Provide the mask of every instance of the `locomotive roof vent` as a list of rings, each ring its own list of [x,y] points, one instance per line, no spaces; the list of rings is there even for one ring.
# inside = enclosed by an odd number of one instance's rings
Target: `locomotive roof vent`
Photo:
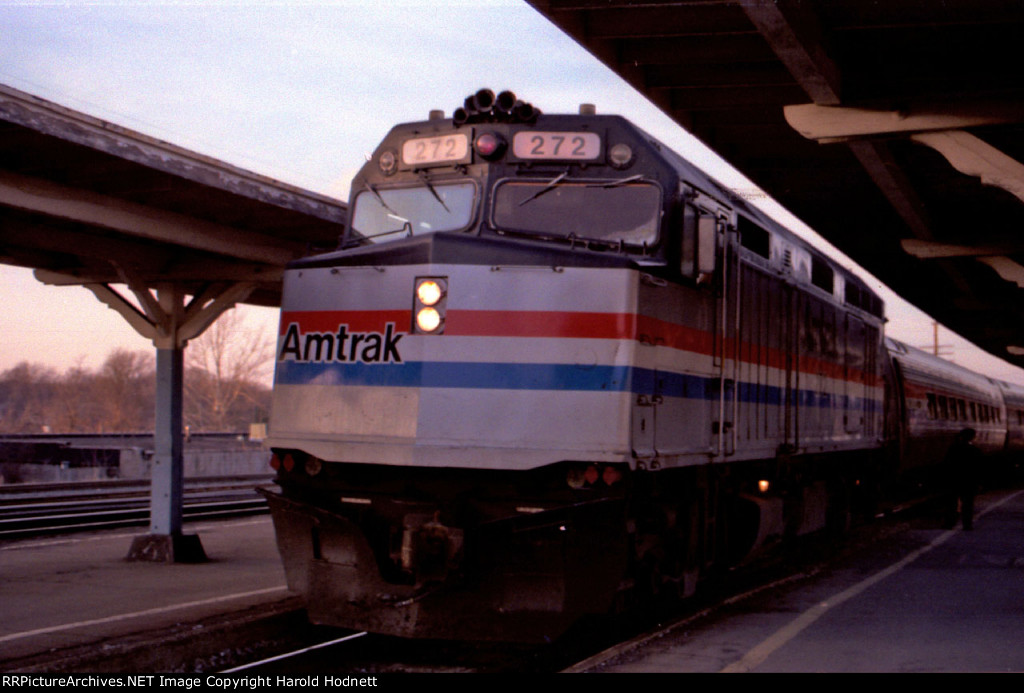
[[[533,123],[541,112],[530,104],[517,99],[514,93],[510,91],[503,91],[496,95],[489,89],[481,89],[474,94],[466,98],[463,105],[455,110],[453,114],[453,122],[457,126],[469,123],[498,122],[514,122]]]
[[[584,103],[579,105],[579,115],[596,115],[596,105],[588,103]]]

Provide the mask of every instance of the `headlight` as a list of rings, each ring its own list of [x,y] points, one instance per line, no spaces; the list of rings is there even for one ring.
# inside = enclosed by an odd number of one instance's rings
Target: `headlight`
[[[440,301],[444,294],[443,289],[437,281],[427,279],[420,282],[416,289],[417,298],[424,306],[434,306]]]
[[[439,334],[443,332],[445,319],[447,291],[448,285],[447,278],[439,277],[421,277],[416,279],[413,304],[413,332],[423,334]]]
[[[422,332],[434,332],[440,327],[442,320],[440,313],[435,309],[431,307],[426,307],[419,310],[416,315],[416,326]]]

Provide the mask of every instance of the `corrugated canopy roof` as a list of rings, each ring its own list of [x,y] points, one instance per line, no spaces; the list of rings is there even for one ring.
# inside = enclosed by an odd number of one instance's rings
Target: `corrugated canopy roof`
[[[0,262],[42,270],[38,275],[53,283],[109,284],[122,283],[149,290],[171,283],[193,295],[238,283],[256,284],[244,301],[262,305],[279,305],[282,271],[287,261],[318,251],[334,248],[343,229],[345,203],[305,191],[68,109],[5,86],[0,86]]]
[[[802,220],[909,301],[992,354],[1024,367],[1024,240],[1024,165],[1024,72],[1019,67],[1018,43],[1024,35],[1024,4],[1014,0],[642,0],[528,0],[533,6]]]

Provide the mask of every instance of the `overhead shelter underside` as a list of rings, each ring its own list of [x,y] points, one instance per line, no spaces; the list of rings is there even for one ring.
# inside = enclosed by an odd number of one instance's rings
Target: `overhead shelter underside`
[[[279,306],[284,267],[291,260],[336,246],[343,229],[345,205],[339,201],[295,188],[0,85],[0,263],[32,268],[39,280],[52,285],[84,285],[156,346],[155,452],[152,459],[151,534],[134,539],[129,558],[179,562],[205,559],[198,537],[182,533],[183,472],[182,433],[183,354],[186,344],[237,303]]]
[[[1024,365],[1024,139],[1024,73],[1019,66],[1019,43],[1024,35],[1024,3],[1009,0],[528,0],[533,6],[771,196],[901,296],[985,350],[1018,366]]]
[[[50,283],[93,286],[127,285],[137,294],[172,285],[194,297],[211,296],[233,287],[250,304],[278,306],[285,263],[312,252],[334,248],[343,229],[345,205],[337,200],[305,191],[0,85],[0,262],[36,269],[38,277]]]

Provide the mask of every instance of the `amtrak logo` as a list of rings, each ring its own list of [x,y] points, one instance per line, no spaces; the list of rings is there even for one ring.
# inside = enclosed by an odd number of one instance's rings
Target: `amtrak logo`
[[[348,325],[340,325],[336,333],[322,332],[301,333],[297,322],[289,324],[281,344],[278,361],[289,361],[316,363],[342,362],[363,363],[402,363],[398,343],[406,333],[396,333],[394,323],[387,323],[384,332],[349,332]]]

